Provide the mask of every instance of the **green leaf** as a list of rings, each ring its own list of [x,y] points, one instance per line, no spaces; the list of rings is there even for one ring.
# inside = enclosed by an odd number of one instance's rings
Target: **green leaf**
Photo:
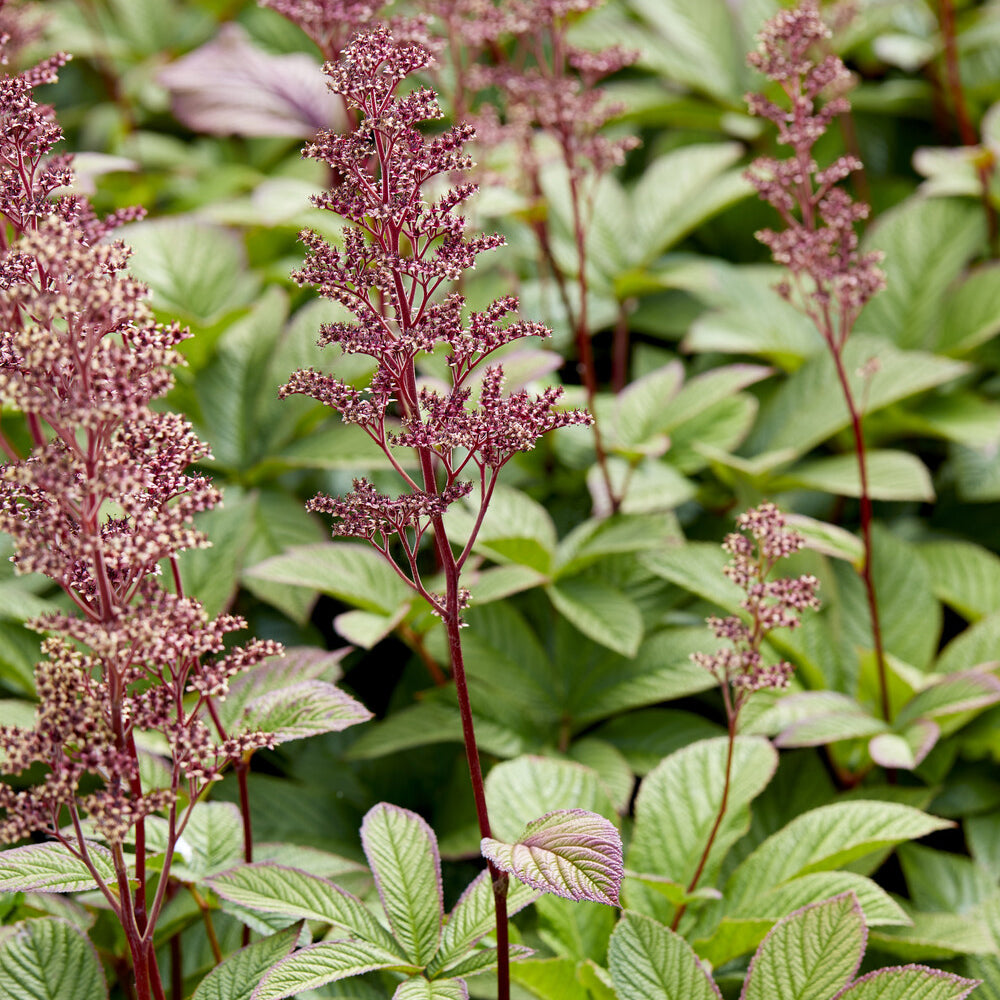
[[[628,812],[635,784],[633,772],[623,754],[613,745],[605,741],[589,736],[572,742],[567,753],[569,759],[593,770],[597,773],[602,786],[608,793],[617,813],[624,814]]]
[[[373,971],[390,968],[409,973],[418,973],[420,968],[409,965],[392,952],[366,941],[346,940],[328,940],[301,950],[280,962],[263,978],[251,996],[251,1000],[280,1000],[329,983]]]
[[[964,356],[981,344],[993,338],[1000,330],[1000,267],[994,263],[975,269],[949,292],[947,308],[936,331],[935,351],[957,357]]]
[[[73,856],[60,844],[50,842],[0,850],[0,892],[75,892],[97,889],[97,884],[85,864]],[[106,884],[115,884],[116,878],[110,854],[104,847],[89,842],[89,853],[95,868]]]
[[[438,953],[427,967],[428,974],[436,976],[443,970],[447,970],[466,957],[481,939],[495,930],[495,903],[491,879],[488,871],[484,870],[470,884],[456,903],[445,924]],[[538,896],[536,891],[520,882],[514,881],[509,884],[507,899],[508,916],[512,916],[530,904]]]
[[[527,566],[546,576],[552,571],[556,546],[556,530],[551,518],[543,506],[520,491],[500,485],[495,489],[475,543],[476,550],[501,563],[513,563]],[[455,504],[449,509],[445,522],[450,539],[457,544],[467,538],[473,527],[475,514],[471,506]]]
[[[838,995],[837,1000],[964,1000],[978,984],[975,980],[969,980],[940,970],[917,966],[878,970],[865,976]]]
[[[913,808],[893,802],[855,800],[835,803],[812,810],[799,816],[762,843],[733,873],[726,888],[726,897],[736,906],[798,876],[812,872],[836,869],[879,849],[924,836],[934,831],[949,828],[951,824]]]
[[[933,502],[935,495],[929,471],[917,456],[907,452],[872,450],[866,454],[869,494],[872,499],[890,501],[916,500]],[[852,454],[817,459],[800,464],[772,481],[771,488],[777,492],[798,488],[816,490],[842,496],[861,497],[861,486],[857,458]]]
[[[0,995],[9,1000],[107,1000],[108,991],[99,959],[93,946],[82,932],[65,920],[53,918],[39,918],[16,923],[10,934],[0,939]]]
[[[527,991],[528,995],[538,1000],[589,1000],[586,991],[576,979],[576,963],[562,957],[534,959],[517,963],[511,967],[511,979],[513,983]]]
[[[535,910],[538,920],[538,932],[541,939],[555,954],[571,959],[576,963],[582,963],[591,956],[605,962],[609,938],[618,920],[618,914],[613,908],[587,901],[574,901],[551,895],[542,895],[534,902]]]
[[[904,927],[872,929],[870,941],[880,952],[907,960],[927,960],[940,961],[966,954],[979,954],[996,953],[996,938],[978,913],[961,914],[940,912],[923,912],[907,908],[912,925]]]
[[[944,541],[932,541],[918,546],[919,555],[927,567],[935,596],[951,607],[969,621],[974,622],[1000,607],[1000,556],[971,542],[955,539]]]
[[[826,352],[809,360],[780,387],[763,407],[747,446],[752,452],[775,451],[789,448],[801,455],[848,426],[850,421],[832,358]],[[919,351],[902,351],[884,338],[855,333],[848,341],[843,354],[843,363],[855,399],[864,399],[866,417],[891,404],[953,379],[967,371],[967,365]],[[873,373],[869,361],[878,359],[878,370]]]
[[[560,580],[558,584],[549,585],[546,590],[556,609],[583,633],[595,641],[625,656],[634,657],[639,649],[643,634],[643,619],[639,608],[620,591],[594,578],[575,577]]]
[[[553,811],[528,824],[515,843],[509,844],[490,838],[482,838],[482,854],[497,866],[533,888],[572,900],[588,900],[617,906],[623,870],[621,838],[613,824],[598,814],[581,809]]]
[[[596,772],[590,768],[575,762],[547,757],[524,756],[495,765],[488,773],[485,781],[487,806],[491,817],[492,832],[502,841],[513,842],[524,827],[540,815],[555,809],[580,808],[599,813],[609,819],[616,818],[616,811]]]
[[[233,232],[189,218],[173,217],[137,223],[129,226],[122,238],[134,251],[129,263],[131,273],[150,287],[154,309],[195,324],[207,325],[217,321],[223,314],[248,303],[256,292],[257,280],[247,269],[242,242]]]
[[[254,942],[229,956],[203,979],[190,1000],[249,1000],[255,988],[267,971],[279,961],[289,955],[296,945],[302,932],[301,923]]]
[[[654,769],[663,758],[691,743],[721,735],[724,731],[722,727],[694,713],[673,709],[652,708],[617,716],[594,730],[594,735],[618,748],[635,774],[642,776]]]
[[[983,664],[988,666],[995,663],[1000,642],[1000,611],[996,611],[972,625],[947,644],[934,665],[935,672],[942,674],[958,673]]]
[[[659,431],[661,407],[676,394],[684,378],[684,369],[680,362],[674,361],[659,369],[634,380],[619,393],[615,400],[614,427],[619,443],[627,448],[647,444]]]
[[[207,884],[221,897],[253,910],[284,916],[296,920],[316,920],[347,931],[387,951],[394,952],[397,946],[392,937],[359,900],[331,882],[307,873],[268,862],[239,865],[208,879]]]
[[[178,839],[174,866],[170,874],[187,881],[201,881],[238,863],[243,859],[244,835],[240,811],[234,804],[222,802],[198,802],[193,808],[183,834]],[[154,853],[165,853],[168,843],[168,824],[162,817],[152,816],[147,818],[147,850]]]
[[[311,587],[354,606],[370,611],[391,614],[404,602],[418,598],[387,564],[383,558],[368,545],[340,542],[294,547],[284,554],[270,558],[246,571],[248,577],[279,583]]]
[[[879,218],[864,240],[865,250],[880,249],[886,254],[882,267],[886,274],[887,287],[868,304],[857,320],[857,329],[877,332],[890,338],[901,348],[922,348],[934,346],[937,323],[951,307],[945,308],[947,288],[962,272],[971,257],[976,254],[983,243],[983,217],[977,206],[966,200],[937,198],[931,199],[911,198]]]
[[[609,948],[609,968],[616,993],[621,1000],[721,1000],[721,993],[704,969],[690,946],[682,937],[650,918],[626,911],[611,937]]]
[[[719,738],[691,744],[668,757],[642,781],[635,806],[635,826],[628,858],[629,868],[636,871],[655,873],[686,886],[691,883],[720,810],[725,779],[728,738]],[[777,765],[777,754],[767,740],[757,737],[738,737],[734,744],[730,787],[726,810],[699,880],[700,884],[712,886],[725,854],[750,825],[749,803],[768,785]],[[643,908],[667,916],[672,909],[665,899],[645,893],[635,899],[629,885],[629,906],[635,906],[643,900]]]
[[[306,680],[260,696],[249,703],[242,720],[243,730],[260,731],[273,734],[276,745],[324,733],[337,732],[371,719],[373,714],[361,704],[334,685],[321,680]]]
[[[443,917],[443,902],[439,854],[436,837],[427,823],[416,813],[380,802],[366,813],[361,830],[362,844],[373,873],[380,898],[394,936],[417,966],[426,966],[438,951]]]
[[[762,380],[774,373],[771,367],[748,364],[734,364],[711,369],[688,379],[678,393],[671,399],[658,403],[658,426],[661,431],[669,433],[745,388]]]
[[[847,893],[797,911],[776,924],[764,940],[751,965],[742,995],[743,1000],[827,1000],[854,979],[865,950],[866,930],[861,908],[853,894]]]
[[[882,767],[914,770],[928,755],[940,738],[940,728],[931,720],[919,720],[897,733],[883,733],[875,736],[869,741],[868,751],[873,760]]]
[[[899,712],[895,721],[898,727],[918,719],[938,719],[957,713],[964,713],[981,709],[1000,701],[1000,679],[990,673],[971,671],[952,675],[919,691]]]
[[[468,1000],[469,994],[464,980],[460,979],[429,981],[422,977],[413,977],[399,984],[394,993],[392,1000]]]

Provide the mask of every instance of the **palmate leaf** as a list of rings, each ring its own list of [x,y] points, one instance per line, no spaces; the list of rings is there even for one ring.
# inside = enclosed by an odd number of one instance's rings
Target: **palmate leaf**
[[[740,1000],[827,1000],[854,979],[864,953],[867,935],[863,914],[856,898],[849,892],[797,911],[776,924],[764,940],[752,961]]]
[[[701,965],[690,945],[682,937],[656,921],[644,916],[626,911],[611,937],[608,956],[610,971],[615,990],[620,1000],[721,1000],[721,992]]]
[[[23,846],[0,851],[0,892],[76,892],[97,889],[97,883],[84,863],[71,855],[61,844],[51,842]],[[111,884],[115,883],[115,874],[110,852],[98,844],[89,844],[89,854],[96,870],[104,882]]]
[[[267,862],[237,866],[207,880],[207,884],[221,897],[251,909],[292,918],[322,921],[349,932],[396,955],[396,962],[404,962],[392,937],[360,900],[325,879],[294,869]]]
[[[436,837],[427,823],[415,813],[381,802],[366,813],[361,830],[362,844],[373,873],[377,889],[394,935],[416,965],[425,966],[431,961],[438,949],[443,918],[443,900],[439,854]]]
[[[725,780],[727,737],[697,742],[669,756],[643,780],[636,803],[636,822],[628,860],[631,870],[661,875],[687,886],[693,877],[719,812]],[[731,782],[727,807],[699,883],[711,886],[726,852],[750,825],[749,803],[768,785],[777,765],[777,754],[767,740],[759,737],[738,737],[734,744]],[[641,891],[633,882],[628,888],[628,905],[668,919],[673,909],[668,900],[650,890]]]
[[[249,1000],[254,990],[266,972],[279,961],[287,956],[295,946],[302,932],[302,924],[297,924],[292,927],[254,942],[229,956],[203,979],[190,1000]]]
[[[7,1000],[106,1000],[109,992],[95,948],[81,931],[65,920],[47,917],[24,921],[16,925],[10,934],[0,940],[0,996]]]
[[[613,824],[602,816],[580,809],[552,811],[529,824],[513,845],[490,838],[482,838],[482,854],[497,866],[533,888],[574,900],[585,899],[617,906],[623,870],[621,838]]]
[[[251,995],[251,1000],[281,1000],[335,981],[382,969],[392,969],[413,974],[421,971],[395,954],[368,941],[346,940],[328,940],[301,950],[275,965],[264,977]]]

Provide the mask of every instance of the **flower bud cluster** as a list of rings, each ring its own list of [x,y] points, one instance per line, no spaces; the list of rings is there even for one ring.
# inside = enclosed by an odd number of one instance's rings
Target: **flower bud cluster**
[[[205,477],[185,471],[210,453],[182,417],[149,408],[173,386],[172,369],[183,360],[176,347],[188,334],[178,327],[156,324],[147,302],[148,290],[127,272],[129,251],[121,242],[104,239],[112,228],[142,213],[131,209],[99,221],[85,199],[52,195],[72,180],[70,157],[50,155],[62,133],[50,110],[34,101],[33,87],[52,81],[66,57],[58,56],[22,74],[0,78],[0,404],[22,413],[34,447],[23,457],[0,430],[6,462],[0,469],[0,529],[13,537],[15,570],[45,574],[62,587],[80,615],[48,615],[31,624],[47,637],[36,673],[39,704],[33,729],[0,726],[0,747],[8,774],[41,762],[46,770],[40,781],[20,791],[0,784],[0,843],[43,831],[58,836],[67,811],[77,821],[85,815],[100,838],[118,845],[144,816],[174,805],[183,786],[192,801],[229,761],[272,740],[267,733],[213,733],[203,719],[208,700],[224,697],[232,675],[282,650],[274,642],[253,642],[242,649],[224,650],[225,635],[246,625],[232,615],[210,620],[198,602],[182,595],[174,559],[183,550],[208,544],[193,522],[194,515],[217,504],[220,496]],[[147,787],[140,773],[136,734],[153,729],[168,741],[170,780],[165,787]],[[177,593],[167,592],[157,582],[163,560],[173,566]]]
[[[498,349],[520,337],[549,335],[540,324],[502,321],[518,304],[510,295],[464,320],[464,297],[454,293],[441,297],[438,291],[473,267],[479,253],[504,244],[500,235],[467,236],[457,207],[477,190],[471,183],[445,187],[447,178],[472,166],[463,146],[474,133],[463,123],[426,136],[418,126],[441,115],[434,92],[422,88],[397,97],[396,88],[410,74],[430,65],[430,49],[410,39],[398,39],[383,25],[354,36],[336,65],[327,65],[330,85],[358,113],[358,127],[349,134],[320,133],[304,154],[327,162],[339,183],[315,202],[350,222],[340,246],[331,246],[315,233],[303,233],[308,259],[294,277],[350,309],[356,322],[329,324],[321,330],[320,344],[337,343],[345,353],[364,353],[379,364],[369,387],[361,390],[315,370],[297,371],[279,392],[307,394],[338,411],[345,421],[359,424],[388,455],[395,446],[413,450],[425,481],[420,486],[392,459],[411,491],[396,499],[381,494],[366,480],[356,480],[353,492],[341,499],[319,496],[310,505],[339,519],[334,533],[366,537],[384,551],[394,533],[411,556],[413,542],[456,501],[470,493],[473,484],[458,478],[466,467],[477,469],[484,497],[497,473],[515,454],[533,448],[539,436],[556,427],[590,422],[587,413],[557,409],[561,390],[552,387],[537,396],[523,390],[504,396],[502,365],[479,366]],[[417,386],[415,366],[419,353],[445,349],[452,381],[446,390]]]
[[[775,261],[790,269],[792,281],[777,286],[786,299],[795,295],[835,350],[840,351],[860,310],[885,285],[878,252],[860,253],[855,224],[868,216],[869,206],[854,202],[846,192],[835,185],[862,166],[856,157],[844,155],[822,170],[813,157],[813,148],[835,118],[851,109],[842,92],[850,83],[850,73],[836,54],[813,55],[816,46],[830,36],[814,0],[805,0],[796,8],[779,12],[758,35],[758,50],[747,57],[750,64],[782,88],[788,105],[775,103],[762,94],[747,94],[750,112],[772,121],[778,127],[778,141],[792,149],[787,161],[765,156],[754,161],[747,175],[761,197],[776,208],[785,224],[785,230],[764,229],[756,235],[771,251]],[[825,92],[832,95],[821,104],[820,95]]]
[[[738,532],[727,535],[722,547],[733,557],[723,573],[747,594],[740,604],[747,616],[710,617],[706,620],[714,635],[729,644],[714,654],[695,652],[691,658],[710,672],[723,688],[728,709],[735,716],[750,693],[764,689],[781,689],[788,685],[793,669],[788,662],[764,663],[761,653],[762,645],[769,633],[778,628],[794,629],[800,625],[802,611],[820,607],[816,592],[819,581],[812,575],[769,580],[768,576],[778,561],[797,552],[804,544],[804,536],[788,528],[784,516],[774,504],[766,502],[737,517]]]

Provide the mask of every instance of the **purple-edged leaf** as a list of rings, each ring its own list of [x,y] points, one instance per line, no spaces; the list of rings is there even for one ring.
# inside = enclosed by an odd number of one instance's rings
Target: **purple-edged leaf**
[[[333,127],[343,122],[343,103],[329,92],[318,63],[304,54],[272,55],[256,47],[240,26],[232,23],[223,26],[217,38],[190,53],[161,71],[158,80],[172,93],[174,116],[194,131],[222,135],[310,137],[321,128]]]
[[[886,733],[873,737],[869,742],[868,749],[873,760],[882,767],[912,770],[918,766],[936,744],[940,736],[940,729],[936,722],[929,719],[919,719],[908,727],[901,733]]]
[[[373,718],[372,713],[360,703],[334,685],[321,680],[309,680],[260,696],[247,705],[240,725],[243,730],[260,731],[274,734],[278,744],[330,732],[337,732]]]
[[[741,1000],[827,1000],[854,979],[865,950],[867,932],[861,908],[853,893],[845,893],[831,899],[800,909],[777,923],[765,938],[753,959],[741,995]]]
[[[362,844],[373,873],[380,898],[394,936],[417,966],[426,966],[433,958],[440,942],[443,917],[443,898],[439,855],[436,837],[427,823],[414,812],[380,802],[365,815],[361,830]]]
[[[294,948],[302,932],[302,924],[297,924],[292,927],[254,942],[229,956],[201,981],[191,1000],[248,1000],[266,972],[278,962],[288,956]]]
[[[395,952],[397,947],[392,937],[359,899],[329,881],[296,869],[265,862],[237,866],[205,881],[222,898],[250,909],[294,919],[316,920],[347,931],[388,951]],[[395,961],[404,961],[398,954]]]
[[[911,721],[922,718],[933,719],[957,713],[981,709],[1000,701],[1000,680],[992,674],[978,671],[970,671],[951,676],[918,692],[900,711],[896,719],[896,726],[902,726]]]
[[[626,911],[611,937],[608,952],[609,967],[613,984],[619,1000],[721,1000],[721,992],[702,966],[691,947],[682,937],[656,921],[638,914]]]
[[[560,810],[548,814],[529,824],[515,844],[507,844],[487,837],[482,840],[482,854],[498,867],[535,889],[576,900],[586,899],[618,906],[623,867],[621,839],[615,827],[605,818],[585,810]]]
[[[248,728],[240,722],[250,703],[261,697],[305,681],[321,680],[334,683],[342,674],[341,661],[349,651],[348,647],[331,652],[307,647],[287,648],[284,656],[270,658],[247,671],[239,674],[231,681],[225,701],[215,703],[216,712],[227,731]],[[207,712],[202,715],[208,725],[210,717]]]
[[[469,885],[454,906],[445,924],[438,952],[428,967],[428,974],[435,975],[464,958],[480,939],[495,929],[495,901],[489,872],[484,870]],[[512,916],[530,904],[538,895],[538,891],[517,881],[509,883],[507,898],[507,913]]]
[[[392,1000],[469,1000],[469,993],[465,981],[461,979],[456,979],[432,981],[422,977],[413,977],[399,984],[393,995]]]
[[[968,979],[936,969],[918,966],[884,968],[868,974],[834,996],[833,1000],[964,1000],[980,982]]]
[[[102,968],[95,949],[83,932],[65,920],[47,917],[27,920],[14,925],[0,942],[0,996],[5,1000],[106,1000],[108,992]]]
[[[0,892],[76,892],[97,889],[97,884],[88,868],[59,843],[50,842],[8,849],[0,852]],[[89,852],[96,871],[105,882],[113,884],[116,878],[110,853],[99,845],[89,844]]]
[[[259,984],[251,995],[251,1000],[281,1000],[335,981],[382,969],[392,969],[413,974],[421,970],[394,954],[368,942],[347,939],[325,941],[301,950],[275,965]]]

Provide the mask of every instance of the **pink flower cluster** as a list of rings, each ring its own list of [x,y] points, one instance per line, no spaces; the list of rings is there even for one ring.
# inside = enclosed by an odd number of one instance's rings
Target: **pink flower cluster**
[[[359,424],[390,457],[410,492],[392,499],[362,480],[346,498],[317,497],[311,505],[340,519],[334,532],[368,538],[385,551],[392,534],[398,536],[410,563],[423,532],[454,502],[470,493],[474,485],[459,478],[466,469],[477,470],[481,496],[486,503],[498,472],[516,453],[533,448],[539,436],[554,428],[591,420],[584,412],[558,410],[561,389],[551,388],[536,396],[524,391],[503,395],[503,366],[482,364],[495,352],[518,337],[549,335],[540,324],[502,321],[518,304],[510,295],[466,319],[464,298],[454,293],[439,298],[438,291],[470,270],[481,252],[504,244],[500,235],[467,236],[457,207],[477,190],[472,184],[447,185],[445,179],[472,166],[462,147],[473,136],[470,126],[460,124],[426,136],[419,124],[442,117],[434,93],[422,88],[397,97],[396,88],[409,74],[429,66],[431,54],[425,46],[395,37],[381,25],[356,36],[344,50],[339,64],[327,66],[331,86],[359,115],[358,127],[350,134],[321,133],[305,154],[328,163],[339,182],[315,202],[349,221],[340,246],[331,246],[315,233],[302,234],[309,256],[295,278],[348,308],[356,322],[326,325],[321,332],[320,344],[336,343],[347,353],[366,353],[379,365],[369,387],[361,390],[315,370],[296,371],[280,394],[304,393],[339,411],[346,421]],[[451,383],[445,390],[417,385],[417,355],[442,347],[447,353]],[[392,448],[411,449],[421,470],[418,483],[392,455]]]
[[[823,22],[815,0],[805,0],[798,7],[778,13],[759,34],[759,48],[747,61],[779,86],[787,98],[787,107],[759,94],[746,95],[750,111],[777,124],[779,142],[792,148],[787,161],[765,156],[754,161],[747,175],[762,199],[773,205],[786,225],[783,231],[764,229],[756,235],[770,249],[775,260],[790,270],[793,284],[783,283],[778,289],[788,299],[794,294],[836,351],[841,350],[860,310],[885,285],[878,252],[860,253],[854,224],[867,217],[869,206],[855,202],[837,184],[862,165],[854,156],[842,156],[822,170],[813,157],[813,148],[835,118],[851,108],[843,93],[851,78],[842,61],[831,52],[814,58],[813,51],[831,34]],[[828,100],[820,104],[822,92],[834,92]]]
[[[59,838],[66,809],[78,828],[77,852],[88,851],[78,823],[84,815],[101,838],[120,845],[131,828],[151,812],[174,807],[183,785],[192,802],[227,763],[272,740],[265,733],[232,734],[211,730],[204,720],[211,699],[224,696],[231,675],[281,651],[275,642],[257,642],[224,653],[224,636],[246,624],[232,615],[210,621],[199,603],[183,595],[176,557],[182,550],[207,544],[192,522],[194,514],[218,503],[219,495],[206,478],[185,470],[209,454],[183,417],[150,409],[150,403],[170,390],[185,330],[156,323],[146,301],[148,291],[127,272],[128,249],[104,238],[117,224],[142,215],[133,209],[99,221],[86,201],[72,196],[53,200],[54,191],[72,181],[70,157],[49,155],[62,135],[50,109],[35,102],[33,87],[53,81],[66,56],[56,56],[29,72],[0,78],[0,402],[22,413],[33,448],[24,456],[0,429],[0,443],[7,460],[0,471],[0,529],[13,537],[15,569],[46,574],[63,588],[80,615],[49,615],[32,623],[43,634],[45,659],[37,668],[39,705],[33,729],[0,726],[0,746],[11,774],[38,762],[47,765],[43,780],[23,790],[0,784],[0,843],[44,830]],[[148,787],[140,775],[136,734],[153,729],[168,738],[170,781],[163,787]],[[172,567],[175,593],[163,589],[157,580],[164,560]],[[79,792],[84,777],[94,791]]]
[[[724,640],[731,645],[713,654],[695,653],[691,659],[709,671],[723,687],[728,709],[737,714],[749,693],[767,688],[785,688],[794,669],[788,662],[764,663],[761,653],[762,644],[770,632],[778,628],[794,629],[800,625],[802,611],[820,607],[816,594],[818,580],[811,575],[771,580],[766,579],[778,561],[797,552],[804,544],[803,536],[788,528],[784,517],[774,504],[767,502],[738,516],[737,531],[727,536],[722,547],[733,556],[723,573],[747,594],[741,604],[747,616],[710,617],[707,621],[717,638]]]

